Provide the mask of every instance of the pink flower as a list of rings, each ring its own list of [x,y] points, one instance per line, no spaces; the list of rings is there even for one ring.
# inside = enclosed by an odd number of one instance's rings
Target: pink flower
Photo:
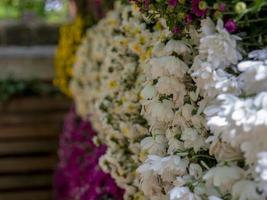
[[[57,167],[54,178],[54,184],[55,200],[98,200],[102,199],[117,200],[123,200],[123,190],[119,188],[109,174],[104,173],[100,168],[98,164],[99,158],[106,152],[106,147],[102,145],[97,147],[93,142],[93,138],[95,134],[90,122],[81,120],[76,114],[73,108],[66,117],[64,125],[64,131],[60,138],[59,159],[58,167]]]
[[[192,0],[192,10],[193,14],[194,14],[199,17],[204,17],[206,14],[208,10],[209,9],[200,9],[200,4],[201,0]]]
[[[218,10],[222,12],[224,12],[226,8],[226,5],[224,3],[220,3],[218,7]]]
[[[233,19],[229,19],[225,22],[224,26],[228,32],[232,33],[236,31],[237,30],[237,26],[235,21]]]
[[[150,0],[144,0],[144,8],[147,9],[148,9],[150,2]]]
[[[181,32],[180,28],[178,26],[174,26],[176,27],[173,27],[172,32],[175,34],[177,34]]]
[[[177,4],[177,0],[168,0],[168,5],[172,7],[175,7]]]
[[[193,21],[193,17],[192,14],[187,14],[185,17],[185,21],[188,25],[189,24]]]

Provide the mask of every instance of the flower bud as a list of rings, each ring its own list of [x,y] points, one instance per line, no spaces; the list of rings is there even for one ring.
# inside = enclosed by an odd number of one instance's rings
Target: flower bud
[[[247,6],[245,2],[239,2],[235,5],[235,9],[236,13],[240,14],[244,13],[247,9]]]
[[[199,8],[200,10],[204,10],[208,8],[208,6],[206,2],[207,1],[200,1],[199,4]]]

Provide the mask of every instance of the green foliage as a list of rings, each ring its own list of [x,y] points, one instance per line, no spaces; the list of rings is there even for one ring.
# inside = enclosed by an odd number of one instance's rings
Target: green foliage
[[[36,80],[22,81],[15,80],[11,78],[8,79],[0,81],[0,102],[3,102],[8,100],[13,97],[22,96],[54,96],[59,95],[59,91],[53,87],[51,83],[43,82]]]
[[[61,10],[57,11],[47,11],[45,8],[46,1],[44,0],[0,0],[0,19],[16,19],[20,18],[22,14],[26,11],[31,11],[35,13],[42,19],[43,19],[48,22],[58,22],[63,20],[66,19],[67,13],[67,1],[63,0],[63,7]]]

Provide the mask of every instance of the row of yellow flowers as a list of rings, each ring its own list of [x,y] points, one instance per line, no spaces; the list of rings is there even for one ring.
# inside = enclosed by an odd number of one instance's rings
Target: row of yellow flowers
[[[60,38],[58,46],[55,57],[55,66],[56,76],[54,80],[54,82],[55,86],[59,87],[61,91],[65,94],[69,96],[71,96],[71,94],[69,88],[69,81],[72,75],[72,70],[76,59],[75,57],[77,49],[81,42],[85,31],[86,26],[85,23],[84,18],[77,16],[73,22],[69,24],[65,25],[63,25],[60,29]]]

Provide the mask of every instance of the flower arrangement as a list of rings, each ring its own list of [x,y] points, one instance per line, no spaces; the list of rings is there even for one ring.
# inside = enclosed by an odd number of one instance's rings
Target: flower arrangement
[[[125,189],[124,200],[199,200],[203,199],[214,200],[264,200],[267,196],[267,163],[267,144],[265,135],[267,128],[267,90],[267,49],[267,41],[264,33],[267,22],[265,15],[267,4],[261,0],[251,2],[215,1],[186,1],[174,0],[164,1],[134,0],[133,6],[117,4],[111,12],[95,26],[88,30],[87,35],[79,49],[71,85],[71,89],[79,113],[83,118],[92,120],[93,125],[98,131],[98,142],[107,144],[107,153],[100,159],[101,167],[113,177],[120,186]],[[141,8],[139,13],[135,5]]]
[[[102,171],[98,165],[98,161],[101,155],[105,154],[106,148],[104,145],[98,146],[94,145],[93,140],[95,134],[89,122],[83,121],[76,115],[75,109],[72,108],[68,115],[66,117],[64,125],[64,131],[60,139],[59,162],[55,175],[55,198],[58,200],[71,200],[75,199],[80,200],[118,200],[122,199],[123,191],[117,187],[113,179],[107,174]]]

